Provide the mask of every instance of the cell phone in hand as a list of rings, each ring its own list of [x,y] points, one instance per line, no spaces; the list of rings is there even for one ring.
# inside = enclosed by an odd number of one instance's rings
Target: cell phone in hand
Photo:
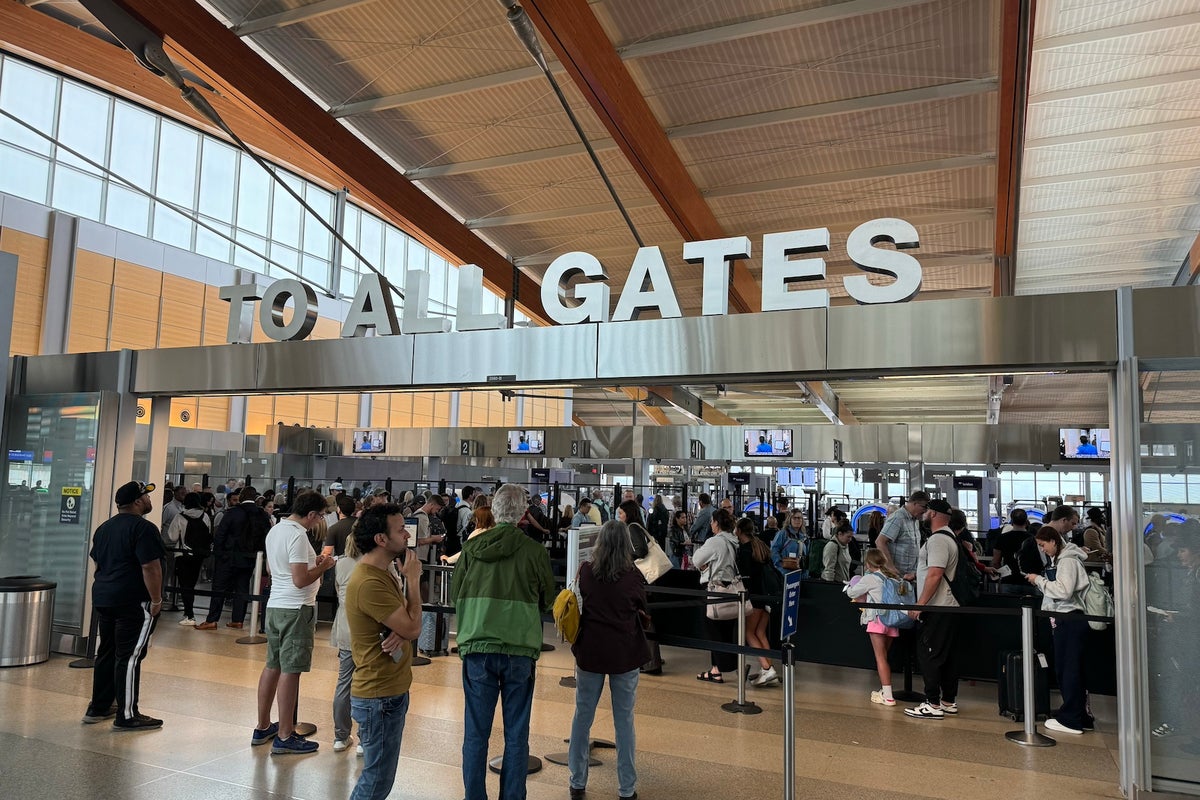
[[[406,652],[406,646],[402,643],[391,655],[393,661],[398,663],[403,660]],[[379,632],[379,638],[381,643],[391,635],[392,631],[385,627]]]

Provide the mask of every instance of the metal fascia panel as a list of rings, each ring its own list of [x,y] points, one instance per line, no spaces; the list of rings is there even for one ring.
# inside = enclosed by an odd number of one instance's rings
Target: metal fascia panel
[[[693,317],[614,323],[599,325],[599,357],[597,375],[600,380],[682,382],[688,379],[713,380],[752,376],[757,380],[797,374],[819,374],[825,371],[826,308],[741,315]],[[648,346],[653,348],[653,358],[646,356]]]
[[[413,383],[413,336],[393,336],[286,342],[278,342],[256,345],[260,352],[257,368],[255,389],[259,392],[316,391],[321,389],[340,392],[410,387]]]
[[[138,351],[132,384],[132,391],[139,396],[203,394],[223,394],[252,393],[256,385],[257,363],[263,345],[241,344],[148,350]]]
[[[966,373],[977,370],[1107,366],[1116,362],[1116,309],[1114,292],[1092,292],[1084,293],[957,299],[886,305],[836,307],[829,310],[828,372],[873,371],[882,374],[914,374],[948,371]]]
[[[1200,369],[1200,286],[1162,287],[1133,290],[1134,351],[1140,366],[1164,369]]]
[[[417,337],[413,357],[413,383],[429,386],[472,386],[498,384],[506,386],[539,383],[567,383],[593,380],[595,376],[597,337],[595,323],[581,325],[457,332],[452,334],[431,334]]]

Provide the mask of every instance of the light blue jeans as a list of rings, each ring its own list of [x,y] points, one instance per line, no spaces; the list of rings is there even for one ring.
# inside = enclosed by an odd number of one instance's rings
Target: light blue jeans
[[[639,668],[625,673],[608,675],[616,741],[618,791],[619,797],[631,797],[636,789],[634,709],[639,678]],[[585,789],[588,781],[590,732],[605,680],[605,674],[588,672],[576,667],[576,704],[571,733],[568,759],[570,772],[569,787],[577,789]]]
[[[382,800],[388,796],[394,784],[410,696],[406,693],[402,695],[379,698],[367,698],[351,697],[351,711],[354,721],[358,723],[360,739],[364,752],[364,762],[362,771],[349,800]]]

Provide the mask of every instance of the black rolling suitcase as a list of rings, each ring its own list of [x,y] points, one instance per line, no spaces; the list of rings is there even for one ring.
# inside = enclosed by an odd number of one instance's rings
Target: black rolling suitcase
[[[998,677],[998,696],[999,714],[1020,722],[1024,719],[1023,661],[1021,651],[1007,651],[1001,653]],[[1034,688],[1036,719],[1046,719],[1050,714],[1050,700],[1048,670],[1042,664],[1041,653],[1035,657],[1034,672],[1035,677]]]

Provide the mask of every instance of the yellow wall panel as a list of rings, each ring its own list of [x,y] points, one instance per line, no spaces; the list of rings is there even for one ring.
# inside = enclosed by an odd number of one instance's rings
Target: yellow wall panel
[[[248,435],[264,435],[273,423],[271,415],[257,414],[252,414],[248,413],[246,419],[246,426],[245,433]]]
[[[16,254],[18,258],[17,287],[12,325],[12,338],[9,355],[36,355],[40,353],[43,296],[48,248],[48,240],[11,229],[2,229],[0,233],[0,250]]]
[[[289,424],[296,423],[304,424],[307,413],[307,397],[302,395],[280,395],[275,398],[275,419]]]
[[[111,285],[113,281],[115,264],[115,259],[85,250],[77,250],[75,259],[74,274],[77,282],[81,278],[98,282],[107,285]]]
[[[68,351],[74,353],[79,353],[102,352],[108,349],[107,339],[103,337],[89,336],[75,332],[73,320],[73,326]]]
[[[251,396],[246,399],[247,414],[246,433],[253,435],[261,435],[265,433],[268,427],[274,423],[274,398],[261,396]]]
[[[8,228],[0,229],[0,249],[17,255],[20,261],[44,268],[48,258],[48,240],[41,237]]]
[[[114,275],[114,285],[139,292],[156,296],[161,295],[163,274],[159,271],[116,259]]]
[[[308,407],[307,412],[308,424],[329,427],[335,426],[337,421],[337,396],[323,395],[310,395],[308,399]]]
[[[420,428],[421,427],[434,427],[433,417],[429,415],[423,415],[413,414],[412,427]]]
[[[432,418],[434,408],[433,397],[433,393],[423,392],[419,392],[411,395],[412,401],[412,407],[414,415],[426,416]]]
[[[376,393],[372,395],[371,414],[371,426],[376,428],[385,427],[390,427],[390,412],[389,395],[382,393]]]
[[[227,430],[229,426],[229,397],[210,397],[208,398],[198,398],[197,428],[205,430]]]
[[[338,321],[327,318],[319,318],[310,338],[317,339],[335,339],[340,338],[341,325]]]
[[[359,417],[359,396],[355,394],[340,394],[338,396],[337,427],[352,427],[357,426]]]
[[[202,344],[207,345],[218,345],[227,343],[227,330],[229,311],[227,307],[223,309],[206,306],[203,315],[203,335]]]
[[[200,339],[200,331],[204,313],[203,309],[199,304],[178,302],[164,297],[161,303],[161,317],[163,324],[194,330],[197,343]]]
[[[202,306],[205,298],[205,285],[201,282],[169,274],[163,273],[161,294],[163,298],[175,302],[198,307]]]
[[[159,348],[191,347],[200,345],[198,328],[183,328],[163,325],[159,333]]]

